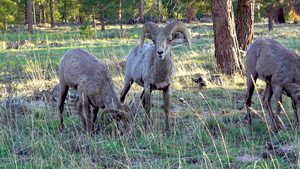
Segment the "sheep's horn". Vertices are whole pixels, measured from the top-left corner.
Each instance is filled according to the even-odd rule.
[[[130,114],[124,111],[115,109],[109,109],[107,110],[106,110],[102,113],[101,118],[101,120],[103,120],[105,115],[111,113],[119,115],[123,118],[121,119],[125,119],[129,125],[130,124],[132,123],[132,118]]]
[[[152,22],[146,22],[143,26],[142,31],[140,44],[141,48],[140,46],[140,51],[142,51],[144,41],[145,37],[146,32],[147,33],[150,33],[151,35],[155,35],[159,34],[160,30],[160,29],[156,23]]]
[[[191,36],[190,32],[186,26],[186,25],[181,22],[177,21],[174,21],[166,25],[164,29],[163,30],[164,34],[167,35],[171,35],[176,32],[181,32],[185,37],[187,41],[189,48],[192,49],[191,47],[192,45],[191,40]]]

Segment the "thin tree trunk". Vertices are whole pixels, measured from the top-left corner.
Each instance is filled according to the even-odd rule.
[[[241,57],[240,55],[238,42],[236,36],[234,17],[233,9],[231,0],[223,1],[225,0],[212,0],[212,5],[213,27],[214,31],[215,51],[215,56],[217,60],[217,63],[220,68],[222,72],[228,75],[231,75],[237,72],[242,74],[244,71],[243,65],[241,61]]]
[[[101,27],[101,31],[104,32],[105,30],[105,21],[103,13],[103,4],[100,4],[100,12],[101,10],[100,17]]]
[[[42,22],[42,16],[43,12],[42,14],[42,8],[41,10],[42,6],[40,6],[39,13],[40,13],[39,16],[39,24],[43,23]]]
[[[64,3],[64,22],[67,23],[68,23],[67,16],[67,0],[65,0]]]
[[[27,5],[28,1],[26,1],[25,6],[25,24],[28,24],[28,3]]]
[[[121,33],[121,37],[123,32],[122,23],[122,0],[120,0],[119,5],[119,21]]]
[[[139,22],[143,22],[144,18],[143,13],[144,9],[143,8],[143,0],[139,0]]]
[[[236,28],[237,30],[237,37],[239,44],[240,49],[246,51],[248,47],[252,43],[253,39],[253,35],[254,17],[254,1],[252,0],[240,0],[238,1],[237,24]]]
[[[44,1],[43,5],[43,9],[42,7],[43,13],[43,23],[46,24],[47,23],[46,16],[46,4]]]
[[[28,10],[27,18],[28,24],[28,32],[31,33],[33,32],[32,23],[33,23],[32,18],[32,0],[28,0],[28,6],[27,4]]]
[[[50,0],[49,5],[50,5],[50,9],[51,21],[51,28],[54,28],[54,22],[53,9],[53,0]]]
[[[36,18],[35,5],[34,0],[32,3],[33,17],[33,24],[36,25]]]
[[[93,24],[94,29],[96,26],[95,19],[94,6],[92,9],[92,12]]]
[[[158,18],[158,22],[161,22],[161,19],[160,14],[161,16],[160,11],[160,0],[157,0],[157,4]]]

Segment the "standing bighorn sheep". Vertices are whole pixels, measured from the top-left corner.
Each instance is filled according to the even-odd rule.
[[[267,110],[274,125],[276,131],[279,131],[278,118],[281,107],[280,102],[282,102],[282,92],[285,92],[292,100],[292,106],[294,111],[295,117],[297,121],[298,127],[300,127],[300,108],[298,113],[297,108],[300,104],[300,56],[296,53],[288,49],[277,41],[267,38],[261,38],[252,43],[249,47],[246,54],[246,67],[247,85],[246,104],[248,116],[250,126],[252,122],[250,106],[251,108],[251,98],[253,94],[254,88],[254,84],[258,77],[266,82],[266,87],[265,92],[263,98],[263,105]],[[274,93],[276,104],[276,112],[275,117],[271,107],[271,98]]]
[[[144,88],[144,89],[141,95],[143,106],[146,112],[146,122],[145,124],[147,129],[148,123],[152,124],[153,122],[150,111],[151,111],[151,92],[154,90],[163,90],[164,105],[165,113],[165,122],[167,132],[170,128],[169,119],[169,111],[170,85],[173,78],[175,74],[175,68],[173,60],[173,54],[171,42],[175,39],[179,37],[180,33],[184,35],[188,43],[188,45],[191,49],[191,36],[189,31],[183,23],[175,21],[170,23],[163,28],[163,30],[160,29],[156,23],[150,22],[145,23],[142,29],[141,40],[140,44],[133,47],[127,57],[125,78],[124,85],[120,98],[121,102],[123,103],[128,92],[133,82],[133,81]],[[152,40],[155,45],[144,45],[145,35],[148,39]]]
[[[71,49],[65,53],[61,60],[59,71],[59,77],[61,88],[59,104],[60,120],[60,130],[62,131],[64,127],[63,122],[63,115],[64,103],[69,87],[71,87],[78,91],[78,97],[75,105],[82,122],[84,129],[89,133],[93,131],[99,108],[105,108],[109,110],[104,111],[102,114],[113,113],[131,123],[132,118],[132,114],[128,113],[130,110],[129,106],[125,104],[121,104],[118,96],[115,90],[115,86],[110,73],[106,65],[102,63],[93,55],[82,49]],[[93,113],[93,120],[91,123],[91,116],[90,105],[94,106]],[[82,114],[82,108],[84,107],[85,115]]]

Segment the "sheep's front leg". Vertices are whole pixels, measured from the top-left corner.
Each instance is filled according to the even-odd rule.
[[[299,124],[300,118],[299,120],[300,116],[299,112],[300,114],[300,108],[298,111],[298,105],[296,101],[292,98],[292,106],[294,111],[295,119],[297,123],[297,126],[300,130],[300,122]]]
[[[276,102],[276,113],[274,121],[275,130],[276,132],[280,130],[280,127],[278,123],[279,114],[281,110],[281,105],[280,105],[282,102],[282,87],[278,85],[274,85],[273,87],[274,91],[274,94]]]
[[[84,128],[85,131],[86,129],[86,121],[84,115],[83,116],[82,111],[83,105],[82,107],[82,102],[79,97],[78,95],[76,102],[75,101],[75,105],[76,109],[79,116],[81,120],[83,128]]]
[[[99,112],[99,107],[97,107],[93,109],[93,116],[92,129],[93,133],[95,130],[95,123],[97,118],[98,110]]]
[[[275,119],[271,105],[271,98],[273,94],[273,92],[272,87],[270,83],[266,83],[265,94],[264,92],[263,101],[263,105],[265,109],[266,109],[270,116],[271,119],[272,117],[272,120]]]
[[[256,72],[252,73],[247,72],[247,86],[246,101],[246,105],[248,120],[249,125],[252,125],[252,119],[251,112],[250,108],[252,103],[252,97],[254,90],[255,87],[254,84],[255,83],[257,78],[258,78],[258,76]],[[253,81],[252,79],[253,76]]]
[[[151,99],[151,92],[152,92],[150,88],[149,87],[145,87],[143,92],[141,96],[141,97],[143,101],[143,106],[146,112],[145,127],[146,130],[148,130],[148,126],[149,124],[152,128],[153,121],[151,115],[151,104],[152,106]]]
[[[170,97],[171,87],[170,85],[165,89],[163,91],[164,105],[165,113],[165,117],[166,131],[169,131],[170,130],[169,115],[170,101]]]
[[[69,86],[65,85],[64,86],[61,82],[61,86],[60,95],[58,107],[59,109],[60,124],[59,128],[60,132],[62,132],[64,128],[63,121],[63,117],[64,103],[68,92]]]
[[[86,96],[85,95],[83,92],[79,92],[80,94],[80,96],[78,96],[82,98],[79,98],[81,102],[85,112],[85,119],[84,117],[86,125],[85,129],[88,134],[91,134],[91,129],[92,125],[90,124],[92,124],[91,119],[91,112],[90,110],[88,97]]]

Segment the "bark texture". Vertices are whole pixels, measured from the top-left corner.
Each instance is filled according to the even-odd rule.
[[[143,22],[144,18],[143,13],[144,9],[143,11],[143,0],[139,0],[139,22]]]
[[[254,1],[252,0],[240,0],[238,1],[237,24],[237,28],[236,26],[237,33],[237,37],[239,44],[239,48],[242,50],[246,51],[248,47],[249,47],[253,40],[253,36],[254,16]]]
[[[215,51],[215,56],[217,60],[217,63],[220,68],[222,72],[228,75],[231,75],[235,73],[243,73],[244,71],[243,65],[241,62],[238,42],[237,40],[235,26],[233,9],[231,0],[223,1],[225,0],[212,0],[212,5],[213,27],[214,31]]]
[[[28,0],[28,6],[27,4],[28,10],[27,18],[28,24],[28,32],[31,33],[33,32],[33,27],[32,12],[32,0]]]
[[[54,22],[53,9],[53,0],[50,0],[49,5],[50,5],[50,9],[51,21],[51,28],[54,28]]]

